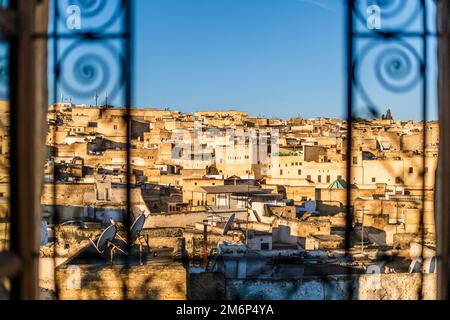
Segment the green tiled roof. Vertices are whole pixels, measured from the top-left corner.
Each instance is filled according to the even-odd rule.
[[[337,179],[333,183],[332,182],[328,188],[329,189],[338,189],[342,190],[343,189],[347,189],[347,184],[345,180],[341,179]]]

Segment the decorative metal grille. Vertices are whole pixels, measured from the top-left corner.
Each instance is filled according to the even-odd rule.
[[[436,38],[434,19],[430,18],[435,8],[435,1],[427,0],[396,0],[390,1],[368,0],[346,0],[347,32],[346,36],[347,46],[347,79],[346,88],[348,134],[347,135],[347,180],[350,185],[353,180],[352,151],[355,146],[352,143],[354,137],[353,132],[358,123],[369,117],[380,117],[382,105],[379,104],[388,97],[397,105],[407,105],[407,108],[415,108],[405,101],[417,101],[416,110],[420,111],[423,127],[422,164],[420,173],[422,180],[422,195],[419,200],[421,209],[420,232],[423,259],[424,231],[424,205],[426,197],[427,162],[426,149],[428,145],[427,126],[430,109],[430,62],[432,58],[429,53],[432,48],[430,43]],[[347,191],[346,234],[345,240],[346,254],[350,258],[351,240],[355,215],[350,186]],[[353,298],[353,287],[348,287],[348,298]],[[387,164],[388,171],[394,169]],[[370,21],[377,18],[381,21]],[[404,100],[408,95],[410,100]],[[418,295],[421,297],[422,289]]]
[[[126,146],[127,154],[125,161],[126,181],[126,209],[125,228],[128,232],[132,219],[131,210],[130,171],[130,128],[132,37],[131,28],[132,0],[112,0],[82,1],[53,0],[52,4],[53,10],[51,25],[48,35],[37,35],[48,38],[49,46],[52,53],[49,57],[49,64],[51,71],[49,82],[53,84],[50,88],[52,103],[84,104],[91,107],[94,102],[96,107],[105,107],[116,106],[124,108],[121,121],[125,123]],[[53,187],[54,203],[52,211],[53,225],[59,225],[60,215],[57,198],[60,192],[57,188],[58,180],[55,169],[53,179]],[[60,298],[60,285],[55,267],[55,275],[56,297]],[[123,297],[127,296],[126,281],[123,286]],[[55,259],[58,254],[55,249]]]
[[[421,236],[423,245],[425,236],[423,227],[424,203],[426,198],[427,128],[430,105],[430,44],[436,37],[430,18],[430,8],[434,6],[434,0],[400,0],[396,1],[366,0],[346,0],[347,34],[347,130],[347,203],[345,249],[347,257],[351,260],[352,236],[354,232],[355,214],[352,201],[351,186],[353,180],[352,167],[353,131],[355,126],[366,117],[381,116],[380,97],[395,96],[394,101],[408,95],[418,97],[417,101],[423,123],[422,172],[422,197],[416,196],[415,200],[421,203]],[[49,41],[50,60],[51,103],[61,102],[90,104],[95,99],[95,105],[99,103],[98,93],[105,93],[104,105],[125,105],[124,119],[126,123],[127,137],[126,181],[127,231],[131,222],[130,157],[131,74],[132,60],[131,0],[100,0],[94,1],[72,0],[53,0],[52,5],[52,23],[48,33],[36,35],[36,40],[45,39]],[[0,49],[0,97],[7,97],[8,87],[7,50]],[[372,5],[384,12],[381,26],[374,25],[368,29],[367,10]],[[54,175],[54,208],[57,207],[57,177]],[[347,288],[349,300],[354,297],[354,287]],[[54,224],[58,224],[59,214],[55,209],[53,213]],[[124,283],[124,297],[128,296]],[[58,299],[58,281],[55,281]],[[347,268],[350,277],[353,269]]]

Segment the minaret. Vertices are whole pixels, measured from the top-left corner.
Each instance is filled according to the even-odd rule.
[[[386,115],[386,119],[389,120],[393,120],[392,114],[390,109],[388,109]]]

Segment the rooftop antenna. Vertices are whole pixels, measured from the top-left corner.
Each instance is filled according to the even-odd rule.
[[[246,239],[246,245],[248,245],[248,226],[250,213],[250,209],[251,207],[249,202],[250,186],[250,171],[246,171],[248,172],[247,184],[247,188],[246,205],[247,210],[246,223],[245,237]]]
[[[95,106],[98,107],[98,99],[99,97],[97,89],[94,96],[95,102]]]
[[[108,93],[106,90],[105,97],[105,106],[108,107]]]
[[[204,262],[205,268],[207,268],[208,262],[208,250],[207,241],[208,233],[207,235],[208,227],[208,220],[203,220],[203,250]]]

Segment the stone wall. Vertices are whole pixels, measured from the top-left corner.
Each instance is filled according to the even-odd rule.
[[[286,226],[290,228],[291,232],[291,236],[300,237],[304,238],[313,235],[327,235],[331,234],[331,224],[329,219],[312,218],[311,220],[304,221],[288,219],[278,218],[272,223],[272,227]]]
[[[181,263],[174,262],[169,264],[146,266],[133,266],[128,269],[120,266],[110,266],[106,267],[82,265],[75,266],[71,265],[57,268],[57,276],[59,287],[61,300],[120,300],[124,299],[139,300],[185,300],[187,297],[187,277],[186,270]]]
[[[184,228],[187,226],[194,226],[196,222],[201,222],[206,219],[211,214],[205,211],[200,212],[174,213],[156,214],[152,214],[147,218],[145,223],[144,228],[162,228],[160,227],[169,228]],[[246,219],[246,212],[236,211],[236,218],[242,220]],[[218,213],[216,214],[228,218],[231,214],[231,212],[227,213]]]
[[[221,300],[225,299],[226,295],[225,278],[223,274],[219,273],[194,273],[189,275],[189,289],[188,296],[190,300]]]
[[[174,237],[152,237],[148,239],[151,246],[151,247],[160,248],[172,248],[174,249],[178,248],[178,244],[179,242],[178,238]]]
[[[422,287],[422,297],[426,300],[431,300],[436,299],[436,274],[427,274],[423,275],[423,286],[421,287],[422,279],[422,274],[408,274],[378,274],[353,276],[350,280],[345,276],[313,277],[290,281],[282,280],[227,280],[226,285],[226,298],[231,300],[254,299],[273,300],[271,299],[290,300],[342,300],[348,298],[348,288],[352,288],[353,293],[352,298],[356,300],[415,300],[419,299],[419,292]]]

